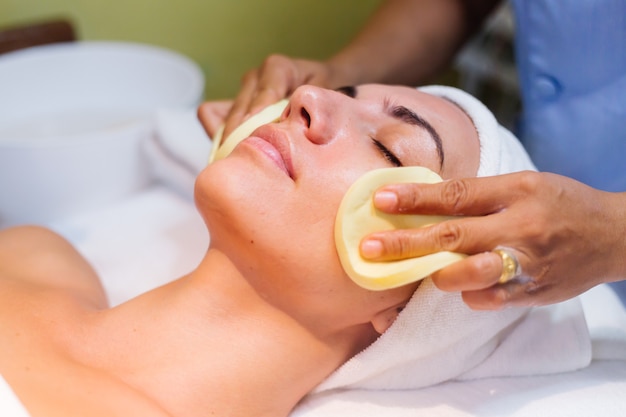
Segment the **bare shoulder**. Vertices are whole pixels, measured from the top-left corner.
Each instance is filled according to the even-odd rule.
[[[76,249],[64,238],[51,230],[37,226],[19,226],[0,231],[0,285],[5,281],[19,282],[48,289],[59,289],[66,290],[101,308],[107,305],[106,297],[100,281],[96,273],[90,265]]]

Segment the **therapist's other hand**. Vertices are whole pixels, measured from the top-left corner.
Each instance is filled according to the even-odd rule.
[[[470,256],[433,274],[433,281],[441,290],[462,292],[463,299],[472,309],[498,309],[509,306],[544,305],[569,299],[598,284],[626,278],[626,193],[609,193],[596,190],[574,180],[553,174],[528,171],[492,177],[451,180],[436,184],[410,184],[385,186],[378,190],[374,200],[379,209],[392,213],[444,214],[472,217],[451,220],[425,228],[372,234],[361,242],[361,252],[364,257],[380,260],[409,258],[443,250],[464,253]],[[497,245],[514,249],[522,268],[522,279],[504,284],[497,284],[503,267],[501,257],[492,251]]]
[[[236,127],[248,117],[256,113],[265,107],[291,95],[296,88],[305,84],[309,84],[329,88],[340,87],[333,84],[333,79],[334,72],[330,64],[317,61],[291,58],[283,55],[274,54],[267,57],[259,68],[252,69],[245,74],[242,80],[241,88],[225,120],[225,126],[224,135],[226,136]]]
[[[197,113],[199,119],[203,127],[211,139],[213,138],[221,126],[222,126],[227,115],[232,106],[233,100],[223,100],[221,101],[210,101],[202,103],[198,108]]]

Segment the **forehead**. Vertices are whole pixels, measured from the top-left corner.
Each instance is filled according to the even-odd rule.
[[[446,99],[423,92],[411,87],[368,84],[359,87],[358,97],[364,100],[382,103],[387,100],[396,105],[401,105],[407,107],[429,123],[438,132],[441,139],[446,160],[442,172],[443,178],[475,176],[477,171],[480,153],[479,138],[475,127],[469,116],[456,104]]]

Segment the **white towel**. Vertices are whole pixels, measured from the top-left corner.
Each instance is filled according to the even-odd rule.
[[[413,390],[360,390],[356,389],[328,391],[306,397],[292,413],[292,417],[362,417],[482,417],[486,416],[527,417],[543,416],[560,417],[583,417],[601,415],[605,417],[623,417],[626,413],[626,311],[611,289],[603,284],[588,291],[580,297],[591,334],[594,361],[589,366],[572,372],[530,376],[522,378],[498,377],[446,382],[434,386]],[[531,335],[530,341],[540,340],[545,336],[540,330],[551,330],[544,325]],[[564,345],[554,345],[555,355],[561,355]]]
[[[565,303],[536,309],[512,308],[494,312],[473,311],[466,306],[458,293],[446,293],[437,289],[429,278],[422,283],[405,308],[388,331],[369,347],[351,359],[320,384],[314,392],[318,393],[335,389],[411,389],[429,386],[450,380],[519,375],[533,375],[574,370],[588,365],[591,358],[590,341],[580,302],[576,299]],[[481,149],[479,176],[502,174],[527,169],[535,169],[521,145],[512,134],[498,124],[492,113],[475,98],[455,88],[442,86],[421,87],[421,91],[443,97],[456,103],[470,116],[479,134]]]

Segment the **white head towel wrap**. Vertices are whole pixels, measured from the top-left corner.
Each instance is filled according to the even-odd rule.
[[[423,387],[454,379],[540,374],[573,370],[587,365],[591,357],[590,341],[581,307],[577,299],[556,305],[532,309],[526,308],[512,308],[494,312],[474,311],[465,306],[459,293],[448,293],[438,290],[430,279],[425,279],[394,323],[377,341],[343,365],[318,386],[314,393],[335,389],[359,388],[366,389],[410,389]],[[464,109],[472,120],[479,135],[481,152],[478,176],[488,176],[518,171],[535,169],[521,145],[510,132],[498,124],[494,116],[480,101],[458,89],[444,86],[428,86],[419,89],[424,92],[448,99]]]

